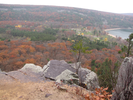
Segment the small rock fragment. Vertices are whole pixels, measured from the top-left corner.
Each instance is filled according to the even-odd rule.
[[[53,94],[46,94],[45,96],[46,98],[50,96],[51,95]]]

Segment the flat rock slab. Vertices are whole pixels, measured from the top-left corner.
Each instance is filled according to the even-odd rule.
[[[44,81],[44,77],[41,77],[41,74],[33,73],[35,72],[25,71],[26,72],[21,71],[17,70],[19,71],[12,71],[5,73],[0,73],[0,81],[11,82],[15,81],[24,82],[39,82]]]
[[[4,73],[0,73],[0,84],[6,82],[13,82],[14,80],[10,77],[8,76]]]
[[[72,67],[70,67],[72,66],[63,61],[55,60],[51,60],[49,63],[48,68],[46,72],[44,74],[45,77],[48,78],[54,79],[59,75],[65,70],[67,69],[75,73],[77,71]]]
[[[27,71],[28,72],[18,71],[10,71],[12,72],[8,72],[8,76],[11,76],[21,82],[36,82],[43,81],[43,77],[42,79],[41,76],[33,72]]]

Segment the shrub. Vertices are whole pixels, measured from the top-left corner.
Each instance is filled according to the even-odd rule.
[[[97,72],[98,77],[99,81],[100,87],[108,87],[108,91],[111,92],[111,90],[113,90],[114,86],[115,88],[117,78],[118,76],[118,67],[119,69],[118,65],[119,67],[119,62],[117,62],[114,64],[110,61],[112,60],[106,59],[105,62],[102,63],[99,68]]]

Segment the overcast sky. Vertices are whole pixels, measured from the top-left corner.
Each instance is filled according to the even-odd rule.
[[[33,5],[48,5],[63,6],[73,7],[84,8],[96,10],[108,12],[119,13],[133,13],[133,0],[0,0],[0,4],[26,4],[30,5],[28,4]]]

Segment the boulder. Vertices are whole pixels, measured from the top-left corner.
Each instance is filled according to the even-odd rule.
[[[111,95],[113,95],[111,99],[112,100],[133,100],[133,57],[126,57],[122,63],[119,70],[119,73],[116,86],[114,90],[115,90],[113,94]]]
[[[97,74],[90,70],[86,68],[81,68],[83,67],[79,68],[78,73],[79,78],[82,84],[84,84],[88,90],[95,90],[95,88],[99,88],[98,80],[97,75]]]
[[[97,74],[92,71],[88,69],[84,68],[81,67],[81,65],[78,72],[78,76],[76,73],[76,68],[75,63],[71,64],[69,64],[66,62],[62,60],[61,61],[57,60],[52,60],[48,62],[48,64],[43,67],[43,73],[44,77],[49,79],[54,80],[60,83],[61,81],[67,84],[74,84],[81,85],[81,86],[86,88],[90,90],[94,90],[95,88],[99,88]],[[80,63],[77,63],[77,65],[80,65]]]
[[[59,61],[60,60],[52,60],[48,62],[48,64],[43,67],[43,74],[46,78],[54,80],[56,80],[56,77],[61,74],[61,73],[67,69],[73,72],[75,72],[77,71],[73,68],[63,60]]]
[[[79,79],[77,74],[67,69],[64,71],[54,79],[56,79],[56,82],[61,83],[62,82],[66,84],[68,84],[72,85],[70,84],[79,85]]]
[[[37,66],[33,64],[25,64],[25,66],[20,69],[16,71],[4,72],[5,71],[0,72],[0,82],[3,81],[4,78],[4,81],[9,82],[7,81],[14,82],[12,81],[27,82],[37,82],[44,81],[44,77],[42,77],[42,73],[43,69],[39,66]]]
[[[42,67],[35,65],[31,63],[27,64],[25,64],[24,67],[21,68],[20,71],[30,71],[36,73],[41,73],[43,71]]]

